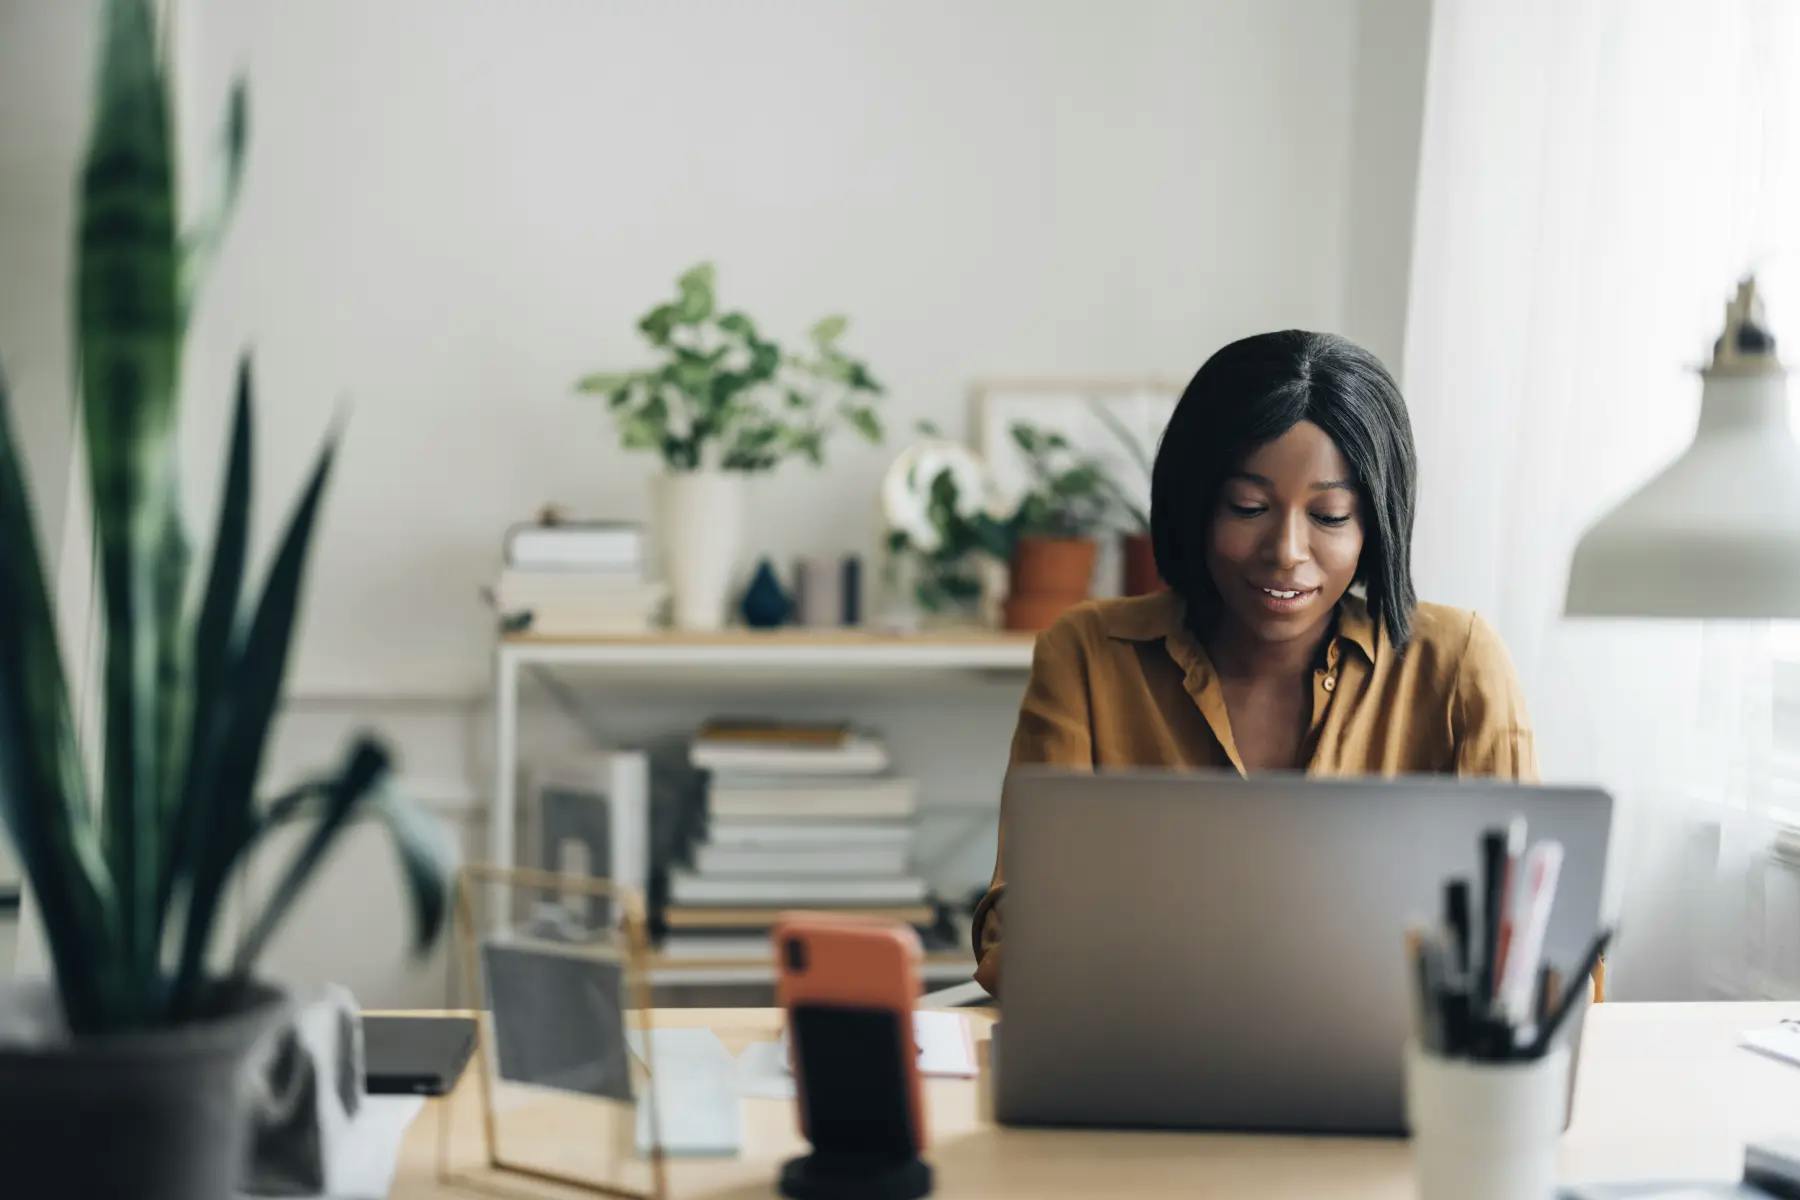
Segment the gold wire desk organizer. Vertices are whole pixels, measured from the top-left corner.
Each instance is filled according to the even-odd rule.
[[[446,1184],[502,1196],[530,1195],[505,1186],[508,1179],[544,1183],[627,1200],[666,1200],[666,1166],[655,1086],[648,940],[642,896],[633,889],[589,876],[471,864],[459,870],[455,893],[455,921],[465,987],[477,1019],[476,1062],[485,1173],[455,1168],[451,1161],[453,1106],[447,1101],[439,1119],[438,1176]],[[528,1118],[537,1148],[611,1162],[607,1171],[578,1171],[501,1144],[508,1112]],[[579,1008],[607,1005],[615,996],[616,1028],[604,1011],[589,1023]],[[585,1038],[587,1060],[551,1067],[564,1048],[578,1055]],[[514,919],[520,894],[536,895],[523,926]],[[497,891],[501,902],[478,913],[477,895],[492,901]],[[537,1019],[520,1027],[511,1008]],[[504,964],[523,978],[507,980],[500,969]],[[568,1115],[584,1107],[594,1110],[580,1119]]]

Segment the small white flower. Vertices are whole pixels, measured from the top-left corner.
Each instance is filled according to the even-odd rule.
[[[930,499],[934,484],[947,473],[956,489],[955,512],[966,520],[981,511],[989,490],[985,469],[980,459],[964,445],[944,439],[929,439],[906,448],[891,466],[882,484],[882,508],[890,529],[904,534],[910,546],[923,554],[935,553],[943,544],[943,532],[932,522]]]

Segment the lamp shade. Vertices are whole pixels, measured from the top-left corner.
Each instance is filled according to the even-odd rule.
[[[1762,323],[1753,280],[1745,280],[1727,311],[1727,327],[1703,376],[1701,411],[1694,441],[1682,455],[1588,530],[1578,543],[1571,566],[1565,609],[1568,615],[1646,617],[1771,619],[1800,618],[1800,449],[1789,431],[1786,376]]]

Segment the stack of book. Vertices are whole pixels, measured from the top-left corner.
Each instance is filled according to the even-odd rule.
[[[506,563],[495,591],[495,603],[507,628],[548,636],[578,637],[643,633],[657,626],[667,589],[647,580],[645,530],[639,525],[604,522],[571,522],[551,525],[520,525],[509,531],[506,541]]]
[[[926,882],[909,872],[918,799],[915,781],[891,776],[884,744],[841,725],[792,724],[757,720],[715,720],[702,727],[689,755],[694,766],[708,771],[708,834],[692,851],[689,865],[670,872],[664,953],[670,959],[767,958],[768,932],[780,913],[798,910],[852,912],[883,917],[927,929],[936,918]]]

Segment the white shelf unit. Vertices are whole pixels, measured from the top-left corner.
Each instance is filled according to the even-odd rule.
[[[867,680],[876,687],[906,680],[926,683],[940,677],[997,676],[1021,682],[1030,665],[1035,638],[1028,634],[974,633],[885,634],[852,630],[788,630],[764,632],[732,631],[715,634],[670,634],[573,639],[514,636],[502,639],[496,647],[495,774],[489,845],[491,862],[512,863],[517,802],[520,676],[528,669],[599,674],[609,683],[704,689],[708,683],[753,680],[760,686],[806,688],[820,684]],[[774,976],[772,963],[662,962],[654,965],[652,981],[658,985],[769,984]],[[930,954],[920,970],[925,983],[941,983],[966,978],[974,965],[971,959]]]

